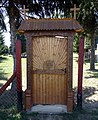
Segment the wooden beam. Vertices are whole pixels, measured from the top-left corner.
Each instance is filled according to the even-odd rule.
[[[0,94],[2,94],[10,84],[10,82],[11,84],[14,79],[15,79],[16,75],[16,72],[14,72],[12,76],[10,78],[0,89]]]
[[[18,40],[16,42],[16,73],[17,87],[17,101],[18,99],[17,107],[18,111],[21,111],[23,109],[22,100],[22,78],[21,74],[22,76],[21,71],[21,42],[22,41]]]
[[[22,90],[22,80],[21,76],[22,78],[21,73],[21,42],[22,41],[18,40],[16,42],[16,70],[17,84],[17,91],[21,92]]]
[[[79,48],[79,52],[78,65],[78,86],[77,99],[77,106],[80,108],[82,108],[82,85],[83,73],[83,69],[84,55],[84,39],[82,36],[80,39]]]

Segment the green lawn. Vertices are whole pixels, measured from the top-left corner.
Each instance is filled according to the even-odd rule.
[[[0,56],[0,86],[1,86],[9,79],[7,78],[11,78],[10,77],[13,72],[13,63],[12,56]]]
[[[10,78],[13,73],[13,59],[11,55],[7,55],[9,56],[1,56],[0,59],[0,86],[1,86]],[[22,78],[23,90],[27,89],[26,88],[26,58],[22,58]]]

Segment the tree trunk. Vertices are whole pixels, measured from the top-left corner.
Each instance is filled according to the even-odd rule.
[[[90,70],[95,70],[95,34],[93,32],[91,35],[91,50],[90,63]]]
[[[16,67],[16,61],[15,50],[16,36],[16,27],[15,14],[14,15],[15,12],[13,8],[13,4],[12,0],[9,0],[9,9],[8,7],[7,11],[9,18],[10,29],[11,39],[10,37],[11,41],[11,45],[13,58],[13,63],[14,61],[13,68],[13,73],[15,71]],[[16,80],[14,80],[12,84],[12,89],[15,90],[16,90]]]

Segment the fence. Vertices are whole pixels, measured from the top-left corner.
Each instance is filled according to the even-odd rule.
[[[11,88],[11,84],[13,83],[8,84],[7,82],[6,86],[4,85],[0,90],[0,109],[8,109],[13,107],[17,108],[17,101],[18,103],[17,98],[17,90]],[[15,84],[16,80],[14,80],[13,84]],[[12,78],[14,77],[10,77]],[[11,79],[11,80],[12,80],[13,79]],[[6,89],[5,90],[5,88],[6,88]]]
[[[22,41],[18,40],[16,42],[16,49],[17,47],[16,52],[16,70],[11,77],[0,89],[0,109],[6,109],[14,107],[16,107],[18,111],[21,111],[23,109],[22,100],[22,87],[21,72],[21,42]],[[12,86],[14,87],[11,87]]]

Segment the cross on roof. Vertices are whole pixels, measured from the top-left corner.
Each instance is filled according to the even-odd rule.
[[[20,9],[20,11],[24,12],[24,19],[26,19],[26,12],[30,11],[29,10],[28,8],[27,10],[24,4],[23,9]]]
[[[70,11],[72,12],[73,10],[74,14],[74,19],[76,19],[76,12],[80,10],[80,8],[76,8],[76,4],[74,4],[74,8],[71,8]]]

